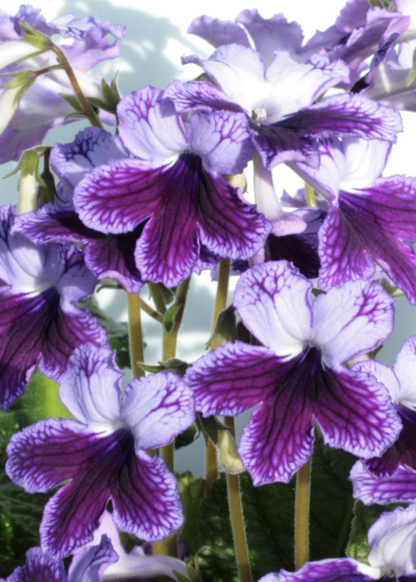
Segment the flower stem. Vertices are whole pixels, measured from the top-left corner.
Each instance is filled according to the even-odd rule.
[[[151,317],[160,323],[163,323],[163,317],[158,311],[154,309],[149,305],[142,299],[141,300],[141,309]]]
[[[161,314],[163,315],[166,311],[166,306],[159,285],[154,283],[147,283],[148,287],[153,300],[157,311]]]
[[[225,309],[227,302],[228,290],[230,271],[230,259],[223,259],[219,265],[218,281],[216,297],[213,311],[211,327],[211,334],[215,333],[214,332],[219,313]],[[210,496],[212,484],[218,477],[218,469],[217,452],[214,444],[209,439],[205,451],[205,491],[206,497]],[[211,344],[210,349],[213,349],[219,345],[220,339],[219,334]]]
[[[240,582],[251,582],[251,577],[245,528],[239,480],[239,475],[232,475],[227,473],[226,477],[227,485],[228,500],[233,537],[234,544],[236,555],[237,566],[239,574]],[[234,418],[226,416],[223,423],[226,425],[233,437],[235,437],[235,429]]]
[[[144,360],[143,338],[141,322],[141,304],[140,295],[138,294],[127,294],[127,298],[129,330],[129,336],[130,358],[132,371],[135,378],[139,378],[145,374],[143,370],[139,367],[137,362],[143,362]]]
[[[63,67],[70,82],[76,96],[85,115],[93,127],[103,128],[101,121],[84,95],[72,68],[68,60],[63,52],[58,46],[52,44],[51,49],[57,56],[58,61]]]
[[[300,468],[296,476],[295,516],[295,570],[300,568],[309,560],[309,517],[310,495],[311,457],[307,463]]]

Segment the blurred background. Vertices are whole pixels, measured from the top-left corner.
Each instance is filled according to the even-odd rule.
[[[200,74],[201,70],[193,65],[181,66],[181,56],[195,53],[206,59],[213,51],[208,44],[186,32],[193,18],[205,14],[218,18],[234,20],[241,10],[254,7],[234,0],[201,0],[197,3],[173,2],[166,0],[145,3],[134,0],[33,0],[31,4],[41,9],[47,20],[69,12],[80,17],[89,15],[127,27],[127,34],[120,42],[121,58],[106,62],[95,69],[96,74],[110,81],[119,70],[119,89],[124,94],[150,84],[162,89],[174,79],[189,80]],[[193,274],[190,293],[179,338],[178,357],[191,361],[203,354],[208,339],[216,284],[212,282],[210,273],[206,272],[199,276]],[[289,21],[295,20],[301,23],[306,40],[318,30],[324,30],[332,24],[345,3],[341,0],[295,0],[278,0],[272,3],[268,0],[256,0],[256,7],[263,17],[270,17],[281,11]],[[399,136],[398,143],[393,149],[385,175],[399,174],[416,175],[414,160],[414,137],[416,133],[416,114],[403,113],[405,132]],[[396,324],[395,331],[379,355],[379,359],[388,364],[392,364],[405,339],[416,332],[416,309],[411,307],[404,297],[397,300]],[[147,363],[154,364],[161,358],[161,340],[160,325],[145,315],[144,322],[146,347],[145,358]],[[104,289],[99,294],[100,305],[118,320],[126,320],[127,316],[124,292]],[[283,188],[293,195],[302,185],[301,181],[285,167],[280,167],[273,173],[278,194]],[[83,125],[80,121],[53,130],[47,135],[46,144],[71,142]],[[17,179],[13,177],[2,181],[2,204],[17,202]],[[197,475],[202,473],[203,459],[201,438],[194,449],[193,472]],[[16,14],[19,4],[11,0],[1,2],[0,13]],[[190,449],[186,448],[186,461],[179,450],[177,461],[177,471],[188,469]],[[15,163],[0,165],[0,178],[14,169]],[[233,299],[231,293],[234,282],[231,286],[229,302]],[[144,299],[148,295],[144,289]]]

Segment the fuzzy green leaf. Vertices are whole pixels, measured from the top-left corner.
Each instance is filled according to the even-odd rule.
[[[178,303],[174,303],[174,304],[170,306],[168,310],[166,312],[164,318],[164,326],[167,333],[169,333],[172,329],[175,321],[175,317],[180,306]]]
[[[197,537],[198,531],[198,519],[201,502],[204,497],[205,490],[204,481],[201,479],[195,479],[189,470],[177,477],[180,499],[183,507],[183,511],[185,520],[183,525],[178,533],[188,549],[192,548],[193,540]]]

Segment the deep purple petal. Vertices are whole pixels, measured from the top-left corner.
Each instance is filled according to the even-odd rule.
[[[266,399],[258,410],[254,411],[249,424],[245,429],[240,442],[239,451],[244,467],[248,470],[253,480],[254,485],[260,485],[277,481],[289,482],[293,475],[308,459],[313,450],[314,437],[312,413],[308,402],[306,391],[302,385],[297,394],[295,385],[280,384],[283,379],[279,378],[280,388],[276,394]]]
[[[125,429],[120,429],[114,433],[104,437],[90,436],[90,449],[91,455],[88,465],[77,472],[71,481],[57,492],[46,504],[40,529],[41,545],[44,551],[59,557],[67,556],[74,548],[84,545],[92,540],[94,530],[98,528],[101,516],[105,509],[112,492],[116,490],[125,464],[130,462],[133,455],[133,439],[129,431]]]
[[[205,15],[193,19],[193,20],[187,31],[190,34],[196,35],[205,40],[216,48],[222,45],[236,43],[244,46],[249,47],[250,45],[247,35],[243,28],[239,26],[236,22],[229,21],[225,21]]]
[[[160,456],[151,457],[142,450],[129,458],[129,462],[124,465],[111,489],[114,507],[113,518],[119,530],[133,534],[142,539],[149,541],[159,540],[171,534],[181,526],[183,522],[182,506],[179,500],[176,478],[169,471]]]
[[[283,236],[276,236],[270,234],[266,243],[266,259],[275,261],[282,260],[292,262],[295,267],[298,268],[300,273],[307,278],[313,279],[318,277],[320,262],[318,251],[317,237],[313,234],[295,234]]]
[[[375,503],[383,505],[399,502],[407,503],[416,501],[416,473],[408,471],[401,466],[395,475],[389,479],[384,479],[373,476],[364,466],[360,460],[353,467],[351,471],[350,478],[353,484],[353,498],[360,499],[366,506]]]
[[[290,128],[285,128],[277,125],[262,126],[252,130],[253,141],[259,153],[265,168],[270,169],[281,163],[288,162],[301,162],[315,167],[319,167],[319,159],[318,142],[315,137],[306,135],[300,132],[294,131]]]
[[[67,577],[63,563],[47,555],[39,547],[35,547],[28,550],[26,554],[26,562],[25,566],[19,567],[8,577],[5,582],[67,582]]]
[[[109,565],[118,562],[119,557],[113,548],[111,541],[106,535],[103,535],[99,545],[90,547],[83,549],[74,556],[68,570],[68,582],[100,582],[103,578],[103,572],[107,569]]]
[[[339,286],[350,280],[363,279],[369,279],[375,271],[375,266],[363,242],[357,237],[354,226],[335,204],[330,210],[318,234],[319,242],[319,253],[321,260],[321,268],[319,274],[319,286],[323,289],[329,289],[333,286]]]
[[[397,133],[402,131],[401,115],[393,109],[359,95],[342,94],[326,98],[316,104],[288,116],[283,120],[276,123],[274,127],[294,131],[300,131],[305,135],[314,136],[322,138],[336,136],[353,137],[360,137],[366,139],[379,139],[395,143]]]
[[[13,435],[7,448],[8,460],[6,464],[6,470],[11,480],[25,489],[28,493],[44,492],[73,477],[81,470],[87,468],[95,453],[97,437],[86,432],[85,427],[71,420],[57,420],[50,418],[25,428],[20,432]]]
[[[320,378],[316,383],[319,393],[312,403],[312,409],[316,419],[320,426],[326,443],[335,448],[341,448],[363,458],[369,458],[379,455],[396,440],[401,429],[401,422],[391,403],[387,389],[366,374],[350,371],[340,366],[336,371],[320,369]]]
[[[295,572],[290,572],[282,570],[278,573],[269,574],[259,580],[259,582],[372,582],[378,578],[376,569],[374,567],[375,575],[371,576],[371,568],[357,561],[347,558],[338,558],[306,563],[301,569]]]
[[[161,373],[133,380],[126,389],[121,409],[121,418],[128,425],[134,436],[136,450],[142,449],[157,448],[170,444],[175,436],[182,432],[195,421],[195,406],[192,392],[179,376],[169,373]]]
[[[115,136],[106,131],[93,127],[89,127],[77,133],[75,139],[72,143],[64,144],[56,144],[52,147],[50,162],[54,170],[62,180],[74,188],[87,172],[98,166],[108,163],[112,160],[127,158],[129,155],[118,136]]]
[[[100,280],[107,278],[115,279],[128,293],[139,293],[144,283],[135,262],[134,255],[136,243],[142,231],[142,225],[140,225],[132,232],[115,235],[105,235],[90,241],[85,251],[85,262],[87,266],[96,276]]]
[[[177,112],[183,112],[193,110],[204,110],[206,111],[226,109],[237,112],[241,112],[241,107],[235,104],[229,99],[225,93],[211,83],[203,81],[191,81],[184,84],[176,79],[166,89],[164,93],[164,97],[172,100]]]
[[[236,288],[234,296],[234,304],[244,324],[266,347],[280,357],[294,357],[304,350],[304,342],[311,337],[311,307],[309,297],[312,286],[310,282],[300,275],[297,269],[285,261],[278,261],[258,265],[242,274]]]
[[[194,391],[197,410],[202,412],[204,416],[215,414],[235,415],[248,409],[262,401],[272,392],[280,375],[278,370],[279,358],[267,348],[252,346],[238,341],[233,344],[229,343],[212,351],[195,362],[187,371],[185,375],[185,381]]]
[[[39,369],[46,375],[51,377],[57,381],[59,381],[67,367],[68,360],[75,348],[81,345],[88,345],[100,347],[104,349],[108,347],[108,337],[96,318],[91,315],[86,309],[82,310],[74,307],[72,313],[67,313],[60,309],[57,309],[54,319],[50,323],[42,339],[42,351],[41,358],[39,362]]]
[[[394,315],[395,301],[380,285],[360,280],[350,282],[339,288],[332,287],[328,292],[317,297],[312,306],[313,316],[313,335],[315,343],[320,347],[325,365],[332,367],[345,363],[361,354],[366,353],[376,348],[389,337],[394,327]]]
[[[123,374],[116,366],[114,362],[114,353],[108,349],[101,349],[91,346],[81,346],[76,349],[69,361],[67,371],[61,380],[59,394],[62,402],[74,416],[78,420],[92,430],[98,433],[102,433],[110,428],[115,423],[120,423],[120,409],[121,389],[120,382]]]
[[[389,218],[389,210],[385,210],[378,201],[376,196],[371,192],[367,195],[366,191],[359,196],[340,191],[339,200],[339,207],[343,220],[356,241],[356,248],[360,247],[375,260],[393,281],[405,294],[412,304],[416,304],[416,254],[410,246],[398,238],[403,233],[412,231],[413,227],[406,219],[406,211],[400,212],[399,208],[401,204],[400,199],[392,202],[393,194],[390,198],[387,208],[395,206]],[[394,222],[386,222],[397,220],[398,225],[395,233]],[[410,199],[411,191],[404,195]],[[326,278],[325,284],[330,284],[330,279]],[[408,208],[408,216],[413,214]]]

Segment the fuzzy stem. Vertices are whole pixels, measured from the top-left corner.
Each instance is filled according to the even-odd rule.
[[[311,457],[307,463],[298,470],[296,477],[295,515],[295,570],[300,568],[309,560],[309,517],[310,495]]]
[[[141,302],[139,294],[127,294],[128,317],[129,327],[129,336],[130,358],[132,371],[135,378],[139,378],[145,374],[143,370],[138,366],[137,362],[144,362],[143,337],[141,323]]]
[[[64,53],[56,45],[52,45],[51,50],[57,55],[58,61],[63,67],[70,82],[76,96],[85,115],[93,127],[103,128],[102,124],[100,120],[84,95],[72,68]]]
[[[239,574],[240,582],[251,582],[252,580],[250,569],[244,519],[239,480],[239,475],[232,475],[227,473],[226,477],[227,485],[228,500],[233,537],[234,544],[236,555],[237,566]],[[226,416],[224,422],[233,437],[235,437],[235,427],[234,418]]]

